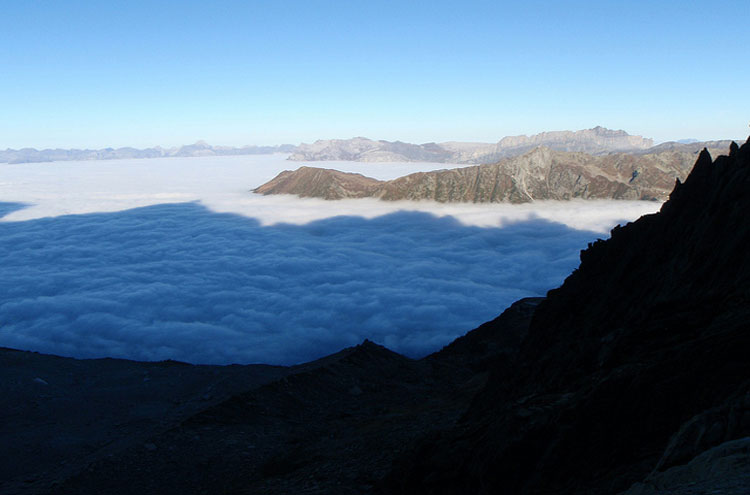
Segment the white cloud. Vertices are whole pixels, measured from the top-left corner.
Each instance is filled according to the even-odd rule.
[[[14,205],[0,205],[0,272],[0,345],[80,357],[109,356],[152,360],[169,358],[201,363],[262,362],[287,364],[315,358],[368,338],[415,357],[430,352],[497,314],[519,297],[542,294],[559,283],[578,264],[578,250],[616,223],[657,209],[659,204],[631,202],[578,202],[523,205],[442,205],[431,203],[390,203],[368,200],[328,202],[284,196],[264,197],[246,192],[295,163],[268,156],[1,165],[0,199],[33,205],[13,212]],[[389,165],[342,162],[338,167],[381,177],[444,165],[407,164]]]

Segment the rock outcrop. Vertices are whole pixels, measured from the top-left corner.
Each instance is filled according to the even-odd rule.
[[[384,182],[332,170],[303,167],[294,172],[286,171],[254,191],[263,194],[292,194],[329,199],[353,198],[370,196],[386,200],[430,200],[442,202],[506,202],[519,203],[537,200],[600,199],[661,200],[667,197],[676,179],[685,179],[696,156],[689,152],[668,150],[650,154],[634,154],[618,153],[596,156],[580,152],[555,151],[546,147],[539,147],[520,156],[505,159],[493,164],[417,173]],[[323,182],[332,187],[320,187]]]

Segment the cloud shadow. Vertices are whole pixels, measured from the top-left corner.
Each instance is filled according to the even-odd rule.
[[[4,202],[0,202],[0,219],[1,219],[13,212],[27,208],[29,205],[21,203]]]
[[[369,219],[341,216],[299,225],[262,226],[257,220],[234,214],[214,213],[197,203],[155,205],[113,213],[99,213],[0,223],[0,345],[74,357],[116,357],[143,360],[174,359],[197,363],[252,363],[291,364],[317,358],[368,338],[412,357],[423,356],[494,316],[520,297],[539,295],[556,286],[577,266],[579,250],[601,235],[536,218],[496,228],[467,227],[451,217],[404,211]],[[1,202],[0,215],[19,207]]]

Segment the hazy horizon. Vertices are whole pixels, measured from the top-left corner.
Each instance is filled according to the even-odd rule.
[[[9,150],[34,149],[41,151],[48,149],[75,150],[94,150],[132,148],[142,150],[160,148],[166,150],[178,149],[185,146],[200,144],[205,144],[215,148],[233,148],[240,149],[244,147],[277,147],[286,145],[299,146],[305,144],[309,144],[320,141],[340,140],[344,141],[359,138],[365,138],[373,141],[410,142],[400,139],[389,140],[370,136],[351,136],[347,137],[324,137],[306,142],[264,143],[240,143],[210,142],[204,139],[199,139],[195,141],[176,144],[156,144],[149,146],[134,146],[130,145],[94,147],[54,147],[28,146],[24,148],[10,148],[0,149],[5,151]],[[750,128],[747,137],[722,137],[707,139],[699,139],[687,137],[665,141],[654,140],[654,147],[667,142],[676,142],[685,143],[730,140],[741,143],[750,138]],[[515,134],[515,135],[502,136],[492,141],[483,142],[476,140],[463,141],[455,140],[415,142],[410,144],[420,145],[434,143],[438,144],[456,142],[487,144],[495,144],[507,137],[528,136],[534,135]],[[592,129],[598,126],[594,126],[583,129],[560,129],[543,131],[539,133],[569,131],[573,132]],[[632,136],[637,136],[624,129],[609,129],[616,131],[624,131]],[[281,154],[288,153],[283,151],[276,151]],[[652,138],[648,136],[640,136],[647,139]],[[450,165],[447,161],[444,165]],[[452,165],[462,165],[458,163]]]
[[[143,149],[159,148],[166,149],[175,149],[196,144],[205,144],[215,147],[237,148],[250,147],[270,147],[288,145],[298,146],[302,144],[308,144],[317,141],[340,140],[346,140],[358,138],[365,138],[373,141],[408,142],[402,139],[385,139],[369,136],[349,136],[345,137],[323,137],[308,141],[303,141],[276,143],[239,143],[211,142],[205,139],[198,139],[194,141],[174,144],[165,144],[159,143],[146,146],[135,146],[131,145],[113,146],[89,147],[63,146],[52,147],[34,146],[26,146],[22,148],[7,147],[2,149],[7,150],[34,149],[38,150],[51,149],[60,149],[67,150],[78,149],[82,150],[87,149],[91,150],[128,148]],[[738,137],[724,136],[706,139],[700,139],[689,137],[683,137],[666,141],[659,141],[654,138],[654,146],[668,142],[695,142],[733,140],[739,143],[744,142],[746,137]],[[494,144],[506,137],[531,136],[535,134],[513,134],[505,136],[501,136],[491,141],[467,140],[462,141],[455,139],[439,141],[435,140],[409,143],[419,145],[433,143],[439,144],[453,142]],[[592,129],[598,126],[593,126],[583,129],[558,129],[542,131],[536,134],[548,132],[578,131]],[[625,129],[609,129],[617,131],[622,130],[632,136],[636,136]],[[649,140],[650,136],[640,136]],[[747,135],[750,136],[750,128]]]

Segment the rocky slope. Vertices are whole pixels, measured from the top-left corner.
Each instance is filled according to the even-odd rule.
[[[135,445],[143,449],[149,438],[168,427],[249,388],[279,379],[289,373],[289,368],[260,365],[238,366],[197,366],[171,361],[148,363],[114,359],[80,360],[0,348],[0,456],[0,493],[46,493],[53,482],[76,474],[90,463]]]
[[[0,444],[19,459],[0,478],[2,493],[109,494],[245,493],[530,494],[747,494],[750,453],[750,265],[747,254],[750,241],[750,142],[713,162],[707,152],[702,153],[685,183],[678,183],[660,212],[614,230],[610,239],[594,243],[581,253],[581,266],[545,298],[519,300],[500,316],[422,360],[411,360],[369,342],[308,364],[290,368],[197,367],[176,363],[138,363],[109,360],[82,361],[3,350]]]
[[[600,127],[577,131],[561,131],[545,132],[530,136],[521,135],[504,137],[497,143],[470,143],[460,142],[428,143],[419,145],[400,142],[376,141],[361,137],[344,140],[320,140],[310,144],[301,144],[289,159],[296,161],[331,161],[340,160],[374,162],[401,161],[423,161],[445,163],[488,163],[496,161],[503,157],[519,155],[539,146],[546,146],[552,149],[566,151],[579,151],[595,154],[623,151],[643,150],[653,146],[653,140],[637,136],[632,136],[621,130],[616,131]]]
[[[314,197],[332,200],[338,199],[370,197],[376,194],[383,182],[360,174],[348,173],[333,170],[310,167],[301,167],[295,171],[284,171],[267,183],[255,189],[254,192],[265,195],[272,194],[295,194],[301,197]]]
[[[505,159],[493,164],[411,174],[394,180],[383,182],[333,170],[304,167],[292,172],[286,171],[253,191],[262,194],[292,194],[329,199],[355,198],[368,196],[388,200],[430,200],[442,202],[506,202],[521,203],[535,200],[602,199],[664,200],[671,190],[676,179],[686,177],[696,157],[692,152],[668,150],[646,154],[634,154],[618,153],[596,156],[585,153],[557,151],[540,146],[520,156]]]

